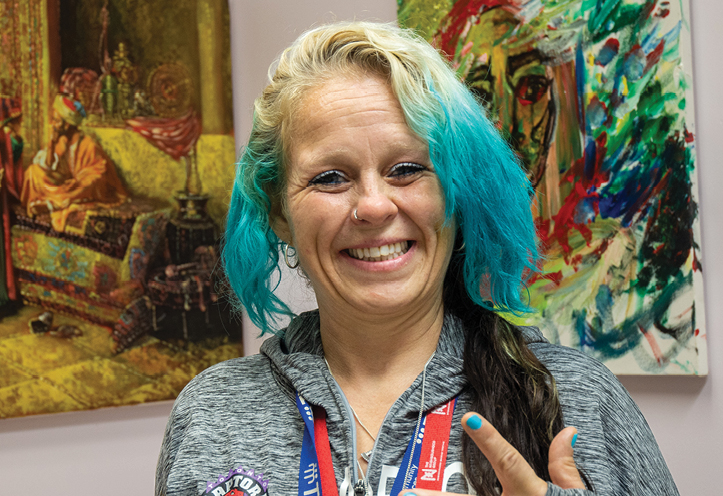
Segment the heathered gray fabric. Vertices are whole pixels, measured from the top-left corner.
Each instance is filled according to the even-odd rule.
[[[294,402],[296,389],[310,403],[322,406],[326,410],[331,449],[340,496],[353,495],[350,484],[343,482],[353,468],[352,420],[347,413],[346,402],[324,363],[319,331],[318,312],[309,312],[294,320],[282,338],[271,338],[263,344],[260,355],[230,360],[216,365],[202,372],[179,394],[169,419],[157,467],[156,495],[195,496],[205,493],[208,482],[239,466],[264,474],[270,495],[297,495],[300,455],[304,424]],[[534,328],[521,328],[530,348],[552,373],[557,383],[565,424],[577,427],[579,435],[574,451],[577,465],[585,470],[594,485],[595,495],[679,495],[647,422],[626,391],[605,366],[578,351],[550,344]],[[393,405],[379,432],[367,476],[375,495],[389,495],[393,478],[386,477],[384,487],[378,487],[382,475],[399,466],[417,418],[421,396],[421,375]],[[460,393],[466,382],[461,372],[464,336],[455,319],[448,316],[445,321],[436,353],[428,367],[424,409],[431,409]],[[463,474],[454,472],[461,466],[461,417],[469,408],[469,397],[461,393],[455,412],[446,469],[452,474],[446,487],[448,492],[467,493],[468,489]],[[593,494],[584,490],[564,490],[549,483],[548,496],[569,496]]]

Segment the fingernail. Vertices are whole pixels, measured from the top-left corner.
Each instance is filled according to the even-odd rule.
[[[416,496],[416,494],[412,492],[407,492],[402,496]]]
[[[575,433],[572,438],[571,443],[571,447],[573,447],[575,446],[578,435],[579,434]]]
[[[482,425],[482,418],[477,415],[473,415],[468,418],[466,422],[467,426],[473,430],[478,430]]]

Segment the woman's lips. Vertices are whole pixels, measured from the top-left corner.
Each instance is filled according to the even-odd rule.
[[[364,261],[375,262],[390,260],[400,257],[404,254],[411,248],[413,241],[403,241],[390,244],[367,248],[352,248],[345,250],[349,256],[355,259]]]

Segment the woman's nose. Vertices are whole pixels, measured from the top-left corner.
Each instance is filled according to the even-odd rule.
[[[375,225],[385,223],[396,215],[398,211],[398,207],[391,197],[390,187],[385,184],[378,184],[368,184],[363,187],[357,202],[353,207],[351,216],[353,221],[358,223]]]

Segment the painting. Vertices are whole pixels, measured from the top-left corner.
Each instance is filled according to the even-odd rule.
[[[517,322],[539,326],[550,341],[577,348],[599,359],[617,374],[707,374],[706,330],[704,322],[691,61],[689,7],[686,0],[398,0],[399,24],[412,28],[438,48],[487,110],[488,114],[516,151],[535,189],[532,206],[544,259],[528,287],[531,305],[538,311],[531,317],[511,317]]]
[[[240,323],[222,297],[223,281],[217,269],[220,235],[230,195],[236,153],[233,132],[228,4],[223,0],[1,0],[0,5],[0,213],[0,418],[90,409],[173,399],[194,375],[218,361],[242,355]]]

